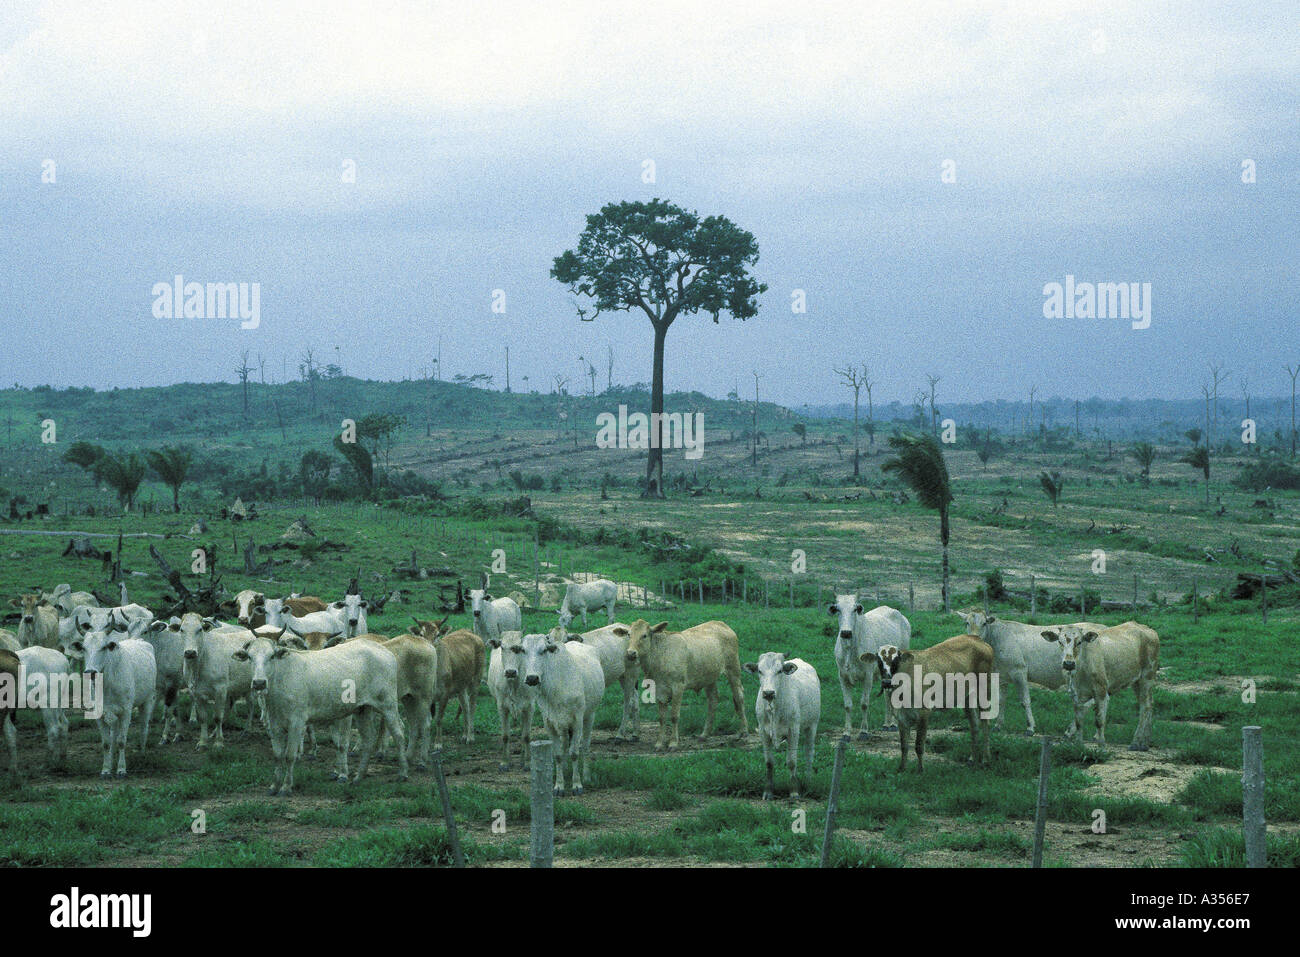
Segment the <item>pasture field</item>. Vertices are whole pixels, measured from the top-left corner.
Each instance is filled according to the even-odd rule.
[[[762,757],[756,733],[738,742],[734,714],[723,692],[715,736],[698,743],[704,715],[703,696],[688,695],[682,710],[682,749],[671,754],[654,753],[655,708],[642,705],[640,742],[614,742],[620,704],[609,691],[598,715],[588,791],[556,802],[557,865],[809,865],[817,863],[833,754],[843,715],[833,656],[834,630],[822,600],[834,587],[854,580],[907,613],[907,581],[914,580],[913,647],[925,647],[962,630],[957,619],[938,610],[934,516],[912,504],[838,499],[846,490],[791,489],[779,498],[717,494],[648,504],[619,489],[600,500],[592,489],[531,492],[533,514],[511,517],[489,508],[351,505],[266,508],[256,522],[231,524],[202,509],[211,530],[194,541],[185,536],[197,514],[58,515],[20,529],[65,532],[59,535],[0,534],[0,583],[10,595],[36,584],[105,588],[98,563],[59,557],[70,531],[172,536],[123,539],[123,564],[131,599],[157,608],[168,588],[146,551],[152,543],[179,569],[199,543],[210,546],[227,587],[335,595],[359,569],[364,593],[402,592],[371,620],[371,631],[397,633],[415,616],[439,618],[440,577],[405,579],[392,570],[416,551],[419,565],[444,567],[469,582],[504,548],[507,565],[492,589],[534,596],[532,541],[541,540],[543,593],[576,572],[598,574],[649,589],[649,608],[621,605],[618,617],[685,626],[713,618],[726,620],[739,635],[743,662],[776,649],[812,662],[822,680],[822,712],[814,774],[801,801],[790,802],[783,764],[778,761],[776,802],[762,802]],[[1000,567],[1012,589],[1034,574],[1055,594],[1077,592],[1093,548],[1116,538],[1103,596],[1131,599],[1132,569],[1142,582],[1140,618],[1162,637],[1153,750],[1128,752],[1136,708],[1129,690],[1111,701],[1107,746],[1063,744],[1054,749],[1045,861],[1054,866],[1218,866],[1241,863],[1241,726],[1263,726],[1271,864],[1300,865],[1300,655],[1294,599],[1271,608],[1265,626],[1255,605],[1219,595],[1237,568],[1258,568],[1259,558],[1287,559],[1295,550],[1296,501],[1282,498],[1266,524],[1225,489],[1224,501],[1241,521],[1195,512],[1194,489],[1075,486],[1056,510],[1034,488],[971,476],[955,454],[954,607],[970,600],[984,573]],[[391,756],[350,787],[329,780],[333,749],[300,764],[293,797],[267,798],[272,756],[264,730],[241,739],[242,709],[222,750],[198,754],[192,727],[182,742],[140,753],[133,742],[127,781],[99,781],[99,732],[74,716],[68,770],[55,774],[44,768],[43,729],[33,713],[18,716],[25,787],[0,786],[0,863],[19,865],[441,865],[451,861],[431,774],[417,771],[399,784]],[[932,726],[926,773],[896,774],[897,736],[852,742],[845,768],[833,861],[841,866],[1026,866],[1030,857],[1039,743],[1024,736],[1024,713],[1012,702],[989,768],[967,767],[968,739],[955,718]],[[463,845],[473,866],[524,866],[528,847],[527,773],[518,764],[501,771],[494,702],[481,687],[472,745],[458,741],[448,720],[444,762]],[[634,545],[642,528],[714,547],[745,576],[750,602],[725,601],[711,584],[704,603],[657,596],[658,586],[724,568],[710,557]],[[267,545],[300,514],[336,551],[316,545],[264,553],[277,562],[264,581],[242,575],[239,553],[248,537]],[[1059,736],[1069,721],[1067,697],[1038,689],[1033,700],[1041,732]],[[790,549],[805,548],[810,566],[793,609],[786,606]],[[1236,539],[1240,550],[1209,566],[1194,560],[1202,545]],[[524,630],[542,631],[554,624],[554,600],[524,611]],[[1197,623],[1181,598],[1194,574],[1208,599]],[[1131,526],[1113,534],[1087,534],[1087,521]],[[756,681],[746,675],[745,704],[751,726]],[[1132,614],[1089,611],[1089,618],[1116,624]],[[993,602],[1003,617],[1026,618],[1027,612]],[[767,608],[758,590],[759,577],[771,580]],[[1039,622],[1076,618],[1039,609]],[[878,730],[884,702],[874,701],[872,723]],[[988,516],[1003,496],[1016,507]],[[511,496],[484,494],[488,506]]]

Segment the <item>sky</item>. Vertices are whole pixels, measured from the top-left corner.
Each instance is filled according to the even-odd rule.
[[[303,349],[366,379],[423,375],[441,348],[443,378],[488,372],[501,387],[508,345],[513,386],[548,389],[555,374],[582,382],[584,355],[605,375],[606,348],[615,349],[615,382],[650,380],[652,333],[644,316],[609,314],[581,323],[567,290],[548,276],[554,256],[575,245],[588,215],[610,201],[663,198],[705,215],[721,214],[755,235],[761,252],[754,275],[768,286],[753,320],[681,317],[668,334],[666,388],[752,395],[794,406],[846,400],[833,368],[867,364],[880,402],[907,401],[936,375],[941,402],[1038,397],[1194,397],[1215,362],[1258,395],[1290,394],[1285,363],[1300,363],[1300,176],[1300,22],[1293,0],[1241,3],[1010,2],[676,3],[163,2],[156,0],[3,0],[0,12],[0,383],[108,388],[232,379],[242,351],[265,358],[267,379],[294,376]],[[1149,328],[1118,318],[1045,318],[1045,284],[1151,283]],[[155,316],[155,286],[185,281],[258,283],[261,321]]]

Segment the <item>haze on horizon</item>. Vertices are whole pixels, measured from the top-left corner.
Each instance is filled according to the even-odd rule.
[[[682,317],[668,334],[667,390],[750,396],[757,371],[762,398],[794,407],[847,401],[830,368],[867,362],[877,380],[876,403],[907,402],[935,374],[944,403],[1047,397],[1194,398],[1212,360],[1267,397],[1290,391],[1283,365],[1298,362],[1300,20],[1292,3],[1154,5],[1120,2],[886,3],[604,4],[315,3],[11,0],[0,9],[0,318],[5,334],[4,384],[112,387],[231,379],[243,349],[266,356],[268,377],[293,376],[304,345],[358,377],[395,380],[427,371],[441,341],[443,375],[491,373],[501,387],[508,343],[513,382],[544,390],[556,371],[580,384],[586,354],[603,374],[606,344],[616,347],[615,382],[648,382],[652,339],[645,317],[610,315],[583,324],[549,267],[604,202],[661,197],[706,215],[720,213],[756,235],[762,255],[755,275],[770,286],[753,321]],[[1151,328],[1116,319],[1044,319],[1043,286],[1072,275],[1079,281],[1152,283]],[[259,282],[262,321],[155,319],[151,288],[179,274],[194,282]],[[791,313],[792,291],[806,292],[807,314]],[[491,311],[495,289],[506,292],[506,314]]]

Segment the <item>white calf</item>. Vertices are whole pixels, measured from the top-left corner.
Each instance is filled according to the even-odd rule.
[[[562,626],[552,631],[552,638],[567,641],[578,641],[596,652],[603,670],[607,689],[616,683],[620,685],[623,697],[623,709],[620,725],[615,735],[615,739],[635,741],[639,739],[639,704],[638,683],[641,673],[639,661],[627,659],[630,630],[627,626],[615,623],[579,635],[566,633]]]
[[[581,614],[584,628],[588,626],[588,613],[603,608],[607,616],[607,623],[613,623],[618,588],[614,582],[604,579],[599,579],[594,581],[580,583],[576,582],[568,584],[561,606],[558,611],[559,624],[567,629],[574,617],[575,613]]]
[[[103,715],[99,721],[103,752],[101,778],[112,777],[113,755],[117,754],[116,776],[123,779],[127,776],[126,754],[128,733],[133,712],[139,708],[142,712],[141,752],[147,748],[148,733],[156,695],[156,663],[152,646],[140,639],[127,638],[120,632],[94,631],[84,637],[85,673],[101,683],[103,699]]]
[[[806,739],[807,773],[811,777],[815,747],[816,733],[821,711],[820,680],[813,666],[798,658],[786,659],[783,653],[769,652],[760,656],[757,662],[744,664],[745,670],[759,677],[759,688],[756,700],[757,725],[763,746],[766,766],[766,780],[763,800],[772,800],[774,790],[774,769],[773,752],[784,740],[788,742],[787,765],[791,780],[790,798],[799,799],[801,790],[797,772],[798,749],[802,739]]]
[[[869,706],[872,690],[877,679],[875,664],[863,664],[862,655],[869,653],[872,660],[882,646],[890,645],[905,651],[910,647],[911,626],[905,616],[893,608],[881,605],[865,613],[855,594],[836,596],[836,603],[829,606],[829,613],[838,618],[838,625],[835,655],[845,715],[844,735],[852,736],[852,691],[854,686],[861,684],[861,719],[859,739],[870,738]],[[896,727],[896,717],[891,703],[887,699],[885,723],[881,730],[891,730]]]
[[[521,677],[524,659],[523,636],[519,630],[505,631],[499,638],[489,640],[492,649],[488,663],[487,680],[488,687],[496,703],[501,727],[502,757],[500,769],[505,770],[509,768],[510,754],[509,734],[512,722],[518,723],[522,736],[521,761],[527,765],[535,698],[524,686]]]
[[[604,693],[604,676],[596,653],[580,644],[555,642],[548,635],[531,634],[522,641],[525,671],[524,683],[534,693],[551,740],[556,762],[554,790],[557,795],[564,796],[564,766],[568,764],[572,795],[582,795],[584,778],[589,778],[589,751],[596,710]]]

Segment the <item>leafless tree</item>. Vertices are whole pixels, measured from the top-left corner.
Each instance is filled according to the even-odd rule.
[[[1296,417],[1296,408],[1297,376],[1300,376],[1300,364],[1293,366],[1289,365],[1285,367],[1291,378],[1292,387],[1291,396],[1291,456],[1293,460],[1296,456],[1297,444]]]
[[[860,455],[859,402],[861,390],[865,387],[867,376],[867,370],[865,365],[859,368],[851,366],[841,369],[833,369],[834,373],[839,376],[843,384],[852,389],[854,397],[854,425],[853,430],[854,440],[853,476],[856,480],[860,476],[860,470],[859,459]]]
[[[249,379],[252,369],[249,364],[249,358],[250,354],[248,350],[245,350],[241,353],[240,364],[235,370],[242,387],[243,413],[246,417],[249,410],[248,387]]]
[[[1213,423],[1217,426],[1218,418],[1218,409],[1217,405],[1220,386],[1228,380],[1228,374],[1223,368],[1221,364],[1210,364],[1210,369],[1212,380]],[[1212,435],[1207,440],[1207,446],[1212,446]]]
[[[929,392],[929,401],[931,413],[932,432],[937,434],[936,386],[942,378],[931,375],[927,375],[927,380]]]

